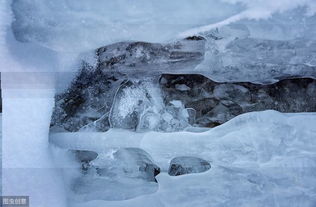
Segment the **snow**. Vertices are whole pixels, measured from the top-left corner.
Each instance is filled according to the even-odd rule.
[[[286,12],[300,7],[306,7],[306,16],[311,16],[315,14],[316,10],[316,2],[313,0],[283,0],[275,1],[269,0],[271,1],[258,0],[252,1],[254,0],[223,0],[226,2],[235,3],[239,3],[244,4],[246,8],[242,11],[237,14],[233,15],[228,18],[218,22],[196,28],[191,29],[180,34],[180,37],[185,37],[195,35],[200,33],[207,32],[213,29],[222,27],[239,21],[246,20],[254,20],[269,19],[273,14]]]
[[[3,195],[25,195],[30,196],[31,205],[36,206],[64,206],[65,200],[63,189],[64,185],[61,178],[60,170],[56,169],[50,154],[48,142],[48,129],[53,101],[53,93],[32,90],[18,90],[2,88],[3,96],[3,114],[2,161],[2,191]],[[6,78],[5,74],[2,78],[4,82]],[[31,91],[31,94],[26,92]]]
[[[133,133],[129,131],[114,129],[104,133],[61,133],[51,134],[50,141],[61,147],[76,149],[92,150],[104,153],[114,148],[121,147],[139,147],[149,153],[157,165],[162,169],[162,173],[157,176],[159,187],[155,193],[134,198],[129,200],[119,201],[93,201],[82,203],[78,203],[74,206],[125,206],[138,206],[143,203],[150,203],[154,206],[207,206],[211,204],[215,206],[314,206],[316,202],[316,177],[315,173],[316,167],[316,133],[315,129],[316,119],[315,113],[284,114],[274,111],[266,111],[262,112],[254,112],[241,115],[218,127],[202,132],[192,132],[188,131],[171,133],[150,132],[142,133]],[[199,157],[210,162],[212,167],[209,171],[198,174],[192,174],[176,177],[170,177],[167,173],[170,160],[179,156],[190,156]]]
[[[16,41],[10,28],[11,20],[10,1],[0,1],[0,39],[1,79],[2,101],[3,106],[2,127],[2,195],[19,195],[30,196],[30,204],[35,207],[66,206],[66,198],[64,195],[64,184],[62,179],[60,170],[55,168],[48,146],[48,129],[50,121],[50,116],[53,104],[54,86],[54,72],[59,61],[56,61],[56,53],[46,48],[30,43],[23,43]]]

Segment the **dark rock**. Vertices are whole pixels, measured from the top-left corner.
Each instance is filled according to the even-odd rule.
[[[205,38],[200,36],[190,36],[184,39],[189,40],[197,40],[195,41],[205,40]]]
[[[95,151],[81,150],[69,150],[76,155],[75,156],[75,157],[78,162],[80,162],[81,166],[81,170],[83,174],[87,174],[88,170],[92,167],[91,166],[90,162],[98,157],[98,153],[94,152]]]
[[[72,150],[75,154],[77,160],[81,162],[88,162],[86,163],[90,162],[98,157],[98,153],[97,153],[93,151],[83,150]]]
[[[174,75],[166,74],[161,76],[160,83],[162,89],[165,102],[169,102],[173,100],[179,100],[184,104],[186,108],[191,108],[195,110],[196,114],[194,125],[198,126],[209,127],[217,126],[227,121],[240,114],[253,111],[260,111],[269,109],[284,112],[316,112],[316,98],[315,94],[316,88],[316,80],[308,78],[299,78],[287,79],[271,84],[265,85],[246,82],[221,83],[215,82],[201,75]],[[178,84],[185,84],[190,87],[184,91],[177,88]]]
[[[194,157],[190,157],[185,156],[181,157],[177,157],[171,160],[168,172],[169,175],[173,176],[177,176],[187,174],[204,172],[210,169],[212,167],[211,166],[207,161],[200,158]]]
[[[125,148],[118,150],[114,155],[115,159],[122,160],[125,164],[124,169],[126,172],[131,171],[137,170],[140,172],[137,176],[137,177],[150,181],[156,181],[155,176],[159,174],[160,172],[160,168],[155,164],[154,163],[151,157],[148,153],[143,150],[139,148]]]
[[[143,179],[147,181],[152,181],[156,182],[155,176],[160,173],[160,169],[153,161],[151,157],[148,153],[143,150],[139,148],[123,148],[116,151],[113,155],[113,162],[115,162],[115,166],[110,169],[105,166],[95,166],[97,169],[97,173],[101,176],[105,176],[112,177],[118,175],[123,177]]]

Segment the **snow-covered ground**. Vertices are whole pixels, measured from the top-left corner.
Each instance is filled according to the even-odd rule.
[[[52,94],[43,93],[39,91],[31,90],[26,91],[20,90],[15,90],[3,89],[3,110],[5,111],[3,115],[2,148],[2,191],[3,195],[25,195],[30,196],[30,206],[57,206],[64,207],[66,199],[63,190],[64,186],[59,169],[55,167],[49,151],[48,138],[48,129],[53,101]]]

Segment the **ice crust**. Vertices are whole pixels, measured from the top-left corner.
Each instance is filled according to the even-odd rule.
[[[158,192],[128,200],[112,202],[102,201],[92,201],[82,204],[78,204],[74,206],[136,206],[150,202],[152,206],[210,206],[262,206],[302,206],[311,207],[315,205],[316,167],[316,155],[314,150],[316,146],[315,113],[284,114],[274,111],[265,111],[263,112],[254,112],[241,115],[220,126],[204,132],[189,132],[161,133],[157,132],[137,133],[116,129],[112,129],[104,133],[93,133],[89,135],[89,139],[81,133],[59,133],[51,136],[51,142],[61,147],[90,150],[105,152],[110,149],[129,146],[140,147],[150,154],[157,165],[161,167],[162,173],[156,177],[159,185]],[[167,173],[170,160],[179,156],[188,156],[199,157],[211,163],[212,167],[209,171],[203,173],[185,175],[178,177],[170,177]]]
[[[128,0],[111,0],[107,1],[97,0],[92,3],[84,0],[71,1],[67,0],[47,1],[49,0],[25,0],[23,1],[13,1],[12,8],[15,16],[15,20],[13,24],[13,28],[16,38],[23,41],[35,42],[50,48],[61,51],[82,51],[92,49],[115,42],[130,40],[136,40],[156,42],[166,41],[173,38],[181,31],[204,24],[212,23],[236,13],[241,6],[235,7],[234,5],[219,1],[200,0],[193,2],[189,0],[179,1],[152,1],[142,0],[137,2]]]
[[[66,59],[65,62],[78,61],[77,57],[102,46],[124,41],[141,41],[159,43],[171,42],[194,35],[201,35],[207,39],[207,46],[204,60],[199,66],[191,68],[189,73],[202,74],[216,81],[226,81],[275,82],[279,77],[290,76],[316,77],[315,72],[315,53],[313,49],[315,45],[316,3],[312,0],[284,0],[276,2],[272,0],[264,1],[259,0],[255,1],[244,0],[232,1],[225,0],[214,1],[200,0],[193,2],[188,0],[182,1],[140,1],[131,3],[129,0],[111,1],[106,2],[99,0],[92,4],[82,0],[74,2],[67,0],[48,1],[36,0],[28,0],[20,1],[14,0],[11,5],[13,16],[12,30],[16,39],[22,42],[27,42],[42,46],[58,52],[59,59]]]

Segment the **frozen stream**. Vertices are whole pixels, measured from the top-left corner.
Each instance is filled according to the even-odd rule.
[[[316,14],[316,0],[197,0],[153,1],[141,0],[133,3],[129,0],[90,1],[82,0],[9,0],[0,2],[0,63],[3,109],[2,118],[2,195],[30,195],[30,207],[195,207],[229,207],[233,206],[250,207],[316,207],[316,113],[281,113],[270,110],[242,114],[219,126],[212,129],[189,127],[182,131],[172,133],[147,131],[143,132],[113,128],[105,132],[49,133],[56,91],[65,89],[65,85],[56,86],[55,77],[71,75],[79,69],[81,59],[95,65],[93,50],[104,46],[123,41],[145,41],[167,45],[192,35],[201,35],[206,43],[202,61],[197,67],[189,65],[185,72],[203,74],[216,81],[246,81],[264,83],[276,82],[280,77],[316,77]],[[71,158],[69,150],[89,150],[97,152],[99,157],[91,163],[109,161],[109,166],[116,166],[112,161],[113,153],[124,147],[140,148],[146,151],[162,171],[150,182],[128,179],[119,182],[102,178],[79,189],[79,194],[75,196],[71,189],[71,178],[76,177],[81,166]],[[201,158],[209,162],[211,167],[207,172],[170,177],[167,171],[171,160],[179,156],[191,156]],[[142,57],[142,51],[135,51],[136,57]],[[110,63],[118,60],[110,56]],[[119,54],[114,48],[111,55]],[[186,90],[185,85],[181,85],[180,90]],[[146,60],[144,69],[148,71]],[[176,58],[179,53],[172,53]]]
[[[53,144],[70,149],[91,150],[101,153],[110,153],[111,149],[119,147],[138,147],[147,151],[162,169],[162,173],[157,177],[159,187],[156,193],[125,201],[93,201],[77,206],[138,206],[142,203],[150,202],[152,206],[229,206],[233,205],[244,206],[312,206],[316,204],[316,177],[315,173],[316,167],[316,133],[315,129],[316,117],[314,113],[282,114],[275,111],[266,111],[243,114],[218,127],[204,132],[192,132],[162,133],[155,132],[137,133],[113,129],[105,133],[57,133],[52,135],[50,139]],[[166,172],[170,160],[178,156],[193,156],[203,158],[211,163],[212,168],[205,173],[175,177],[170,177]],[[59,156],[67,156],[59,151]]]

